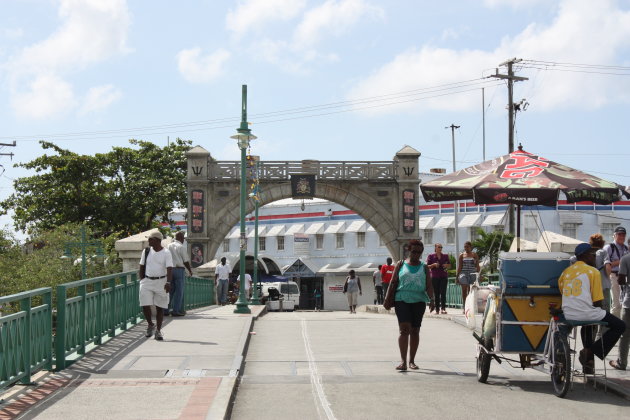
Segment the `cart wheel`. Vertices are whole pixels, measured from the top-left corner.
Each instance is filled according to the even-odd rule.
[[[553,385],[556,396],[563,398],[567,393],[571,384],[571,364],[570,351],[567,339],[565,335],[558,332],[554,333],[553,341],[554,349],[552,356],[551,380]]]
[[[476,368],[477,376],[478,381],[482,383],[486,383],[489,373],[492,356],[486,352],[482,347],[479,354],[477,358]],[[492,339],[484,339],[484,347],[491,351],[493,348]]]

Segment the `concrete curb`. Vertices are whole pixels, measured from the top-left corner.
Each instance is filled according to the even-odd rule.
[[[247,321],[243,327],[239,341],[237,345],[235,354],[230,371],[229,376],[222,378],[210,408],[206,416],[206,420],[225,420],[230,418],[234,401],[240,380],[251,336],[255,319],[256,320],[268,312],[265,305],[258,315],[252,315]]]

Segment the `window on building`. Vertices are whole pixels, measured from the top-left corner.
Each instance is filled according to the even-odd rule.
[[[336,248],[339,249],[343,249],[344,247],[344,233],[337,233],[336,236]]]
[[[259,242],[259,251],[265,251],[266,249],[266,237],[260,237],[258,238]]]
[[[316,234],[315,237],[316,249],[320,250],[323,249],[324,237],[324,235],[322,234]]]
[[[454,244],[455,242],[455,229],[453,228],[447,228],[446,231],[446,243],[450,244]]]
[[[276,237],[277,241],[277,250],[279,251],[284,250],[285,242],[285,237],[283,236],[278,236]]]
[[[524,239],[534,242],[538,242],[540,234],[539,226],[540,224],[537,215],[533,215],[529,214],[530,215],[524,215],[523,220],[522,218],[523,223],[524,233]]]
[[[614,230],[618,224],[616,223],[602,223],[600,227],[600,230],[603,237],[606,242],[611,242],[614,234]]]
[[[573,238],[577,239],[577,231],[579,224],[577,223],[564,223],[562,226],[562,235]]]
[[[471,241],[471,242],[476,240],[479,239],[480,236],[478,232],[479,227],[478,226],[474,226],[469,228],[469,241]]]
[[[229,252],[230,239],[224,239],[223,244],[223,252]]]
[[[357,247],[360,248],[365,248],[365,232],[357,232]]]
[[[433,244],[433,230],[431,229],[424,229],[422,234],[423,242],[426,248],[427,243],[428,244]]]

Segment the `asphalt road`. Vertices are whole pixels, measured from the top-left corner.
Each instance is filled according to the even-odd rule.
[[[232,419],[412,419],[424,418],[439,419],[492,418],[511,419],[560,418],[583,419],[603,418],[618,419],[628,417],[630,401],[576,381],[566,399],[560,399],[554,395],[548,375],[530,369],[524,370],[492,362],[488,384],[478,383],[475,372],[475,342],[467,328],[445,319],[425,318],[421,329],[420,346],[416,361],[421,370],[401,373],[393,369],[399,362],[397,343],[397,324],[394,315],[363,313],[353,315],[341,312],[295,312],[291,313],[269,313],[256,321],[247,354],[245,367],[232,412]]]

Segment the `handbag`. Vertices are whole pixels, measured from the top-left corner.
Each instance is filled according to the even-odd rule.
[[[389,284],[385,298],[384,297],[383,307],[387,310],[391,309],[394,305],[395,296],[398,285],[399,280],[398,275],[402,261],[402,260],[396,264],[392,278]]]

